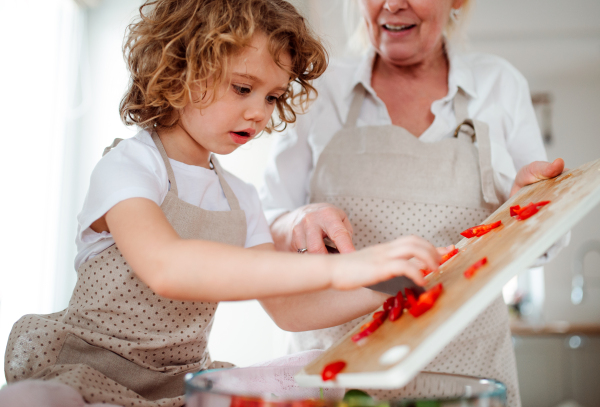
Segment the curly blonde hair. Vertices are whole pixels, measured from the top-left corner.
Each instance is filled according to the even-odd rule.
[[[141,6],[139,20],[129,25],[123,48],[124,56],[131,75],[129,86],[120,103],[121,120],[127,125],[136,124],[143,128],[171,128],[179,122],[179,111],[192,100],[192,89],[216,90],[226,78],[230,57],[250,43],[254,33],[259,32],[267,36],[268,49],[275,62],[291,76],[286,93],[275,102],[280,123],[271,119],[265,131],[282,130],[289,123],[295,123],[297,113],[305,110],[309,101],[316,97],[317,91],[310,83],[326,70],[328,57],[325,48],[309,29],[305,20],[292,5],[283,0],[148,0]],[[286,68],[280,63],[279,56],[287,52],[291,57],[291,67]],[[214,102],[214,96],[205,98],[200,101],[201,108]]]

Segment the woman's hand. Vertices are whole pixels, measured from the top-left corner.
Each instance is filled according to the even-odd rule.
[[[549,179],[560,175],[564,169],[564,161],[562,158],[558,158],[551,163],[542,161],[535,161],[521,168],[518,172],[511,190],[510,197],[514,195],[523,187],[527,185],[532,184],[541,180]]]
[[[390,242],[370,247],[351,254],[340,256],[335,255],[335,261],[332,273],[332,289],[345,290],[372,285],[398,276],[406,276],[422,287],[426,282],[420,269],[424,265],[429,270],[434,271],[438,270],[441,256],[437,249],[431,244],[422,238],[414,236],[409,236],[396,239]]]
[[[303,206],[281,216],[272,224],[271,229],[277,250],[294,252],[300,249],[308,249],[308,253],[328,253],[322,239],[329,237],[336,245],[340,253],[350,253],[355,251],[352,241],[352,227],[344,211],[328,203],[316,203]]]

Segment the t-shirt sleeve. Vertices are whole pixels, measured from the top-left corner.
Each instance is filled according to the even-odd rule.
[[[100,160],[92,172],[89,187],[82,210],[78,216],[79,229],[78,233],[84,235],[89,232],[90,225],[105,214],[119,202],[132,198],[143,198],[150,199],[158,205],[162,203],[168,189],[168,178],[158,151],[136,139],[129,139],[123,141]]]
[[[239,198],[240,200],[240,207],[246,212],[247,228],[247,233],[245,247],[247,248],[267,243],[273,243],[268,222],[263,211],[261,202],[257,190],[253,185],[245,184],[244,196]]]

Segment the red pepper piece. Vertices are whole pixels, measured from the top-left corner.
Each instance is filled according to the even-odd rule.
[[[383,316],[385,319],[384,315],[387,314],[385,311],[378,311],[373,314],[373,319],[382,319]]]
[[[367,323],[362,326],[360,331],[352,337],[352,341],[357,342],[363,338],[364,338],[370,335],[374,332],[383,324],[383,320],[379,319],[373,319],[373,320]]]
[[[418,302],[413,291],[409,288],[405,288],[405,292],[406,302],[405,308],[409,309]]]
[[[389,316],[389,320],[392,321],[399,319],[402,314],[404,307],[404,297],[403,297],[401,292],[398,292],[397,296],[393,298],[395,299],[394,305],[390,311]]]
[[[443,264],[458,253],[460,251],[456,248],[444,255],[442,257],[440,264],[441,265]]]
[[[535,205],[530,204],[520,210],[517,216],[517,220],[524,220],[536,214],[539,210]]]
[[[410,307],[409,311],[414,317],[418,317],[432,308],[434,304],[437,300],[441,293],[443,289],[442,283],[440,283],[420,295],[416,303]]]
[[[395,298],[396,297],[390,297],[384,302],[383,307],[384,311],[388,311],[394,306]]]
[[[438,264],[442,265],[443,264],[458,253],[460,251],[456,248],[442,256],[441,262]],[[432,273],[432,271],[427,269],[423,269],[419,270],[421,271],[424,277]]]
[[[460,233],[463,236],[467,238],[478,237],[482,236],[486,234],[490,231],[502,225],[502,221],[500,220],[490,224],[485,225],[481,225],[470,228]]]
[[[343,370],[346,366],[346,362],[342,361],[338,361],[329,364],[324,367],[322,373],[322,377],[323,381],[334,380],[339,372]]]
[[[511,216],[516,216],[518,220],[524,220],[534,215],[538,212],[540,207],[544,206],[550,203],[550,201],[539,201],[541,202],[534,203],[532,202],[522,208],[518,205],[514,206],[510,208],[510,212]]]
[[[420,269],[420,270],[422,273],[424,277],[432,273],[432,271],[425,269]]]
[[[474,274],[475,274],[477,270],[487,263],[487,257],[484,257],[475,263],[471,266],[464,272],[464,276],[468,279],[472,278]]]

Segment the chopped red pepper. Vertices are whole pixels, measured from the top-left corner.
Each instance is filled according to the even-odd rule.
[[[403,297],[401,292],[397,292],[399,293],[394,297],[394,305],[391,309],[389,315],[389,320],[392,321],[399,319],[402,314],[404,307],[404,297]]]
[[[540,207],[544,206],[550,203],[550,201],[539,201],[541,202],[534,203],[532,202],[522,208],[518,205],[510,207],[510,216],[516,216],[518,220],[524,220],[534,215],[538,212]]]
[[[440,264],[441,265],[443,264],[458,253],[460,251],[456,248],[442,256],[442,258]]]
[[[471,266],[464,272],[464,276],[468,279],[470,279],[475,274],[477,270],[487,263],[487,257],[484,257],[475,263]]]
[[[427,291],[421,294],[415,302],[410,306],[409,311],[414,317],[419,317],[433,307],[434,303],[435,303],[442,292],[443,288],[442,283],[436,285]],[[412,293],[414,299],[414,294],[410,291],[411,295]]]
[[[467,238],[478,237],[482,236],[486,234],[490,231],[502,225],[502,221],[500,220],[490,224],[485,225],[481,225],[470,228],[460,233],[463,236]]]
[[[418,302],[415,295],[413,291],[409,288],[405,288],[406,305],[405,306],[406,309],[409,309]]]
[[[338,361],[329,364],[324,367],[322,373],[322,377],[323,381],[334,380],[339,372],[343,370],[346,366],[346,362],[342,361]]]
[[[359,332],[351,337],[352,341],[357,342],[362,339],[370,335],[374,332],[383,324],[384,320],[380,319],[373,319],[372,321],[368,322],[362,326]]]
[[[387,315],[387,311],[378,311],[373,314],[373,319],[380,319],[385,320],[385,319]]]
[[[458,253],[460,251],[456,248],[442,256],[441,262],[438,264],[442,265],[443,264]],[[419,270],[421,271],[424,277],[432,273],[432,271],[427,269],[423,269]]]
[[[384,311],[389,311],[394,305],[395,301],[395,297],[390,297],[384,302],[383,307]]]

